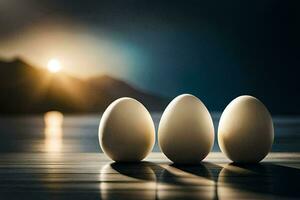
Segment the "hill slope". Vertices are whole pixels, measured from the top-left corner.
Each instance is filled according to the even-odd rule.
[[[1,94],[0,103],[0,113],[36,113],[45,112],[51,110],[59,110],[65,112],[101,112],[113,101],[118,98],[126,96],[134,98],[142,102],[149,110],[162,110],[168,102],[168,99],[153,95],[133,87],[124,81],[105,75],[84,80],[73,77],[63,73],[51,74],[48,71],[31,66],[22,60],[17,58],[11,61],[0,61],[0,90]]]

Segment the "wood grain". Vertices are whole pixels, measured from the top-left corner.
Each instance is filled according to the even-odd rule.
[[[142,163],[114,163],[101,153],[0,153],[0,199],[125,199],[248,199],[300,199],[300,193],[299,181],[300,177],[300,153],[270,153],[264,161],[256,165],[239,165],[233,164],[220,153],[215,152],[210,154],[203,162],[196,165],[175,165],[171,163],[160,153],[151,153]]]

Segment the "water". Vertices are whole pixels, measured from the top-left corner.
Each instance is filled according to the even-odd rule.
[[[0,118],[0,152],[101,152],[98,141],[98,126],[101,115],[64,115],[63,120],[59,123],[59,115],[47,120],[44,115],[38,115],[36,116],[1,117]],[[272,151],[281,152],[300,152],[300,117],[273,117],[275,130],[275,139]],[[156,130],[162,113],[152,113],[152,117],[154,121]],[[213,119],[216,130],[220,115],[220,114],[213,114]],[[160,151],[156,140],[153,151],[157,152]],[[219,151],[219,149],[216,140],[212,151]]]

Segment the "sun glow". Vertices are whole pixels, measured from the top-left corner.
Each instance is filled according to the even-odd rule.
[[[56,73],[60,71],[62,67],[61,68],[61,64],[59,60],[52,58],[54,59],[50,59],[48,62],[47,66],[48,70],[52,73]]]

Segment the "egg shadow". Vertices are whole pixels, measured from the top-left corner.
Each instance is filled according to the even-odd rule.
[[[232,163],[224,166],[219,175],[218,180],[218,199],[231,199],[235,198],[240,199],[245,197],[254,199],[261,198],[300,198],[299,182],[300,178],[300,170],[295,168],[289,167],[273,164],[240,164]]]
[[[136,199],[137,197],[140,199],[158,199],[162,200],[177,199],[216,199],[216,182],[215,180],[216,174],[213,175],[210,169],[217,170],[218,166],[208,163],[203,163],[194,165],[162,164],[157,164],[150,162],[128,163],[122,163],[116,162],[103,167],[105,168],[104,173],[109,176],[118,176],[118,178],[109,177],[101,180],[101,199]],[[124,178],[119,179],[120,176]]]
[[[156,200],[156,182],[157,180],[156,175],[152,169],[157,167],[155,164],[148,162],[126,163],[115,162],[110,164],[105,165],[101,170],[100,177],[100,191],[101,199],[109,200],[112,199],[134,199],[150,199]]]
[[[153,170],[154,169],[158,167],[156,164],[149,162],[144,161],[140,162],[115,162],[111,164],[110,163],[111,168],[118,172],[118,173],[134,178],[147,181],[156,181],[156,175]]]
[[[207,163],[203,164],[204,163],[198,163],[200,164],[186,165],[171,164],[166,167],[158,178],[157,191],[157,199],[169,200],[170,199],[215,199],[216,195],[216,183],[213,175],[210,170],[211,165]]]
[[[214,181],[217,182],[219,172],[221,171],[222,167],[218,165],[208,162],[199,162],[201,163],[193,164],[176,164],[174,163],[169,166],[177,167],[176,168],[188,173],[201,177],[209,179]]]

